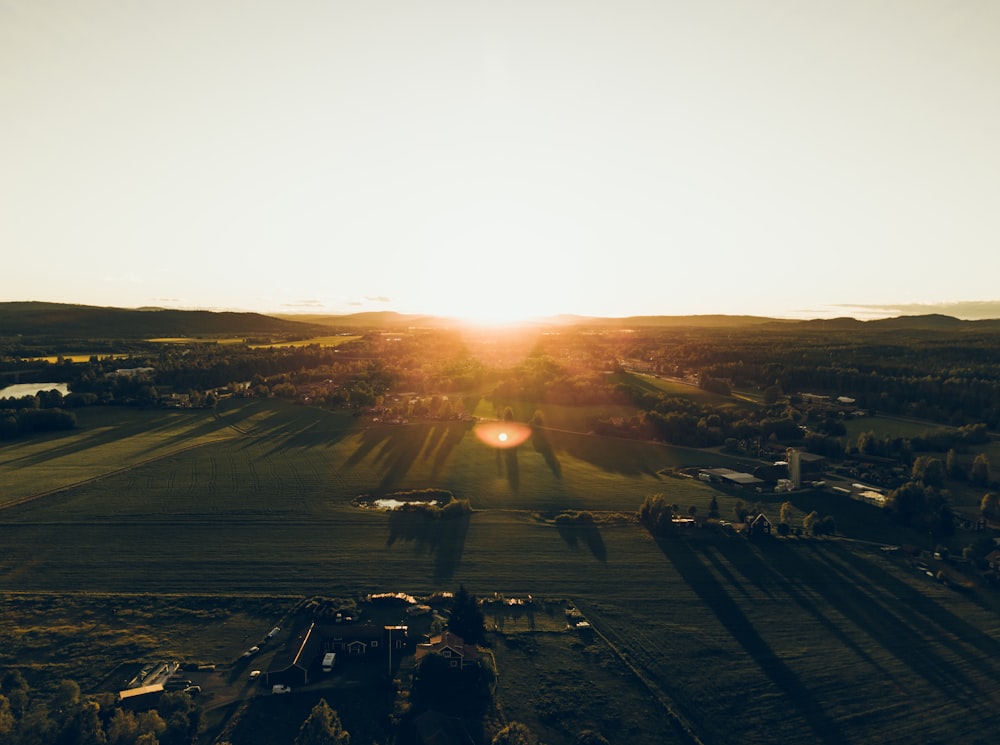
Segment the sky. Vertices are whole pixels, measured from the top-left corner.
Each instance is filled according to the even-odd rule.
[[[397,2],[206,0],[0,0],[0,301],[37,300],[123,307],[165,307],[337,313],[390,310],[498,321],[561,313],[608,316],[722,313],[782,317],[881,316],[946,310],[960,317],[1000,317],[1000,3],[990,0],[808,0]]]

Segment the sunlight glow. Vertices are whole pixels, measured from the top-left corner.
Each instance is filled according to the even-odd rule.
[[[531,436],[531,428],[526,425],[514,422],[501,422],[497,421],[480,423],[474,429],[475,434],[482,442],[491,447],[504,449],[516,447],[526,441]]]
[[[579,232],[571,221],[533,205],[505,200],[477,200],[439,214],[425,223],[419,243],[423,287],[433,288],[433,296],[425,300],[430,313],[454,318],[478,325],[507,325],[556,314],[569,307],[567,296],[581,291],[586,285],[577,275],[581,257],[573,256],[582,244]]]

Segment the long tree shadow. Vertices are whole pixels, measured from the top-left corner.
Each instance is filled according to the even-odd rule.
[[[463,422],[442,423],[443,432],[433,453],[433,459],[431,475],[432,480],[436,480],[454,449],[471,429],[472,424]]]
[[[420,509],[398,509],[389,512],[389,534],[386,545],[391,548],[398,540],[414,543],[417,553],[421,555],[427,553],[433,557],[434,575],[435,581],[448,580],[453,577],[461,560],[471,515],[467,512],[450,516],[443,516]]]
[[[560,515],[556,518],[555,523],[560,536],[570,548],[576,550],[582,542],[597,560],[603,563],[607,563],[607,550],[600,532],[599,528],[589,513],[581,513],[575,516],[567,514]]]
[[[814,741],[835,745],[846,741],[837,723],[808,690],[801,680],[774,652],[754,628],[739,606],[719,583],[699,556],[699,548],[690,542],[671,537],[657,539],[657,544],[688,585],[715,615],[733,638],[772,682],[794,709],[802,716],[809,727]]]
[[[506,449],[497,449],[495,453],[497,472],[499,478],[506,478],[509,486],[513,492],[519,491],[520,485],[520,480],[519,463],[517,454],[518,446]]]
[[[946,647],[987,676],[995,678],[1000,671],[992,661],[1000,660],[1000,642],[963,618],[944,607],[938,602],[885,570],[873,562],[866,561],[845,547],[836,544],[826,543],[823,548],[837,562],[846,567],[846,573],[853,578],[874,597],[892,597],[892,605],[912,611],[918,618],[909,621],[932,633],[936,642]],[[970,681],[965,681],[972,696],[978,696],[978,686]]]
[[[799,588],[816,588],[817,577],[823,576],[823,569],[809,562],[803,562],[785,542],[766,538],[760,541],[730,540],[715,547],[730,565],[734,567],[745,580],[749,582],[761,593],[774,597],[773,588],[778,586],[788,598],[811,617],[827,634],[853,652],[857,657],[888,677],[890,673],[862,646],[839,626],[831,620],[828,613],[810,597],[808,591]]]
[[[547,434],[544,429],[533,425],[532,429],[531,440],[536,451],[542,455],[547,465],[556,478],[562,478],[561,465],[555,454]]]
[[[375,465],[383,473],[379,487],[383,491],[393,488],[407,473],[424,450],[427,439],[432,436],[433,430],[429,425],[411,425],[407,426],[388,426],[365,429],[361,434],[361,441],[357,448],[345,461],[345,468],[355,468],[371,457]]]
[[[877,567],[865,561],[845,571],[827,557],[805,550],[793,550],[780,541],[773,541],[766,549],[767,555],[789,585],[813,586],[833,608],[886,651],[937,689],[947,693],[959,693],[966,697],[979,695],[975,684],[937,651],[922,628],[918,628],[913,619],[903,615],[898,611],[908,607],[911,601],[919,604],[934,603],[911,588],[907,588],[912,596],[892,598],[885,586],[874,584],[868,580]],[[888,585],[899,581],[887,576],[881,579]]]

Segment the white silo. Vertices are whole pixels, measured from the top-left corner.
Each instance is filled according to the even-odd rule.
[[[798,489],[802,487],[800,453],[795,449],[789,449],[787,453],[787,457],[789,477],[795,489]]]

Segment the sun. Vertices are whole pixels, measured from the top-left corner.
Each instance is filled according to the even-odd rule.
[[[581,290],[577,273],[579,244],[573,223],[534,206],[508,201],[487,200],[473,202],[434,217],[425,226],[420,254],[422,287],[434,289],[419,302],[429,313],[458,319],[473,325],[506,326],[519,324],[573,310],[568,305],[571,296]]]

